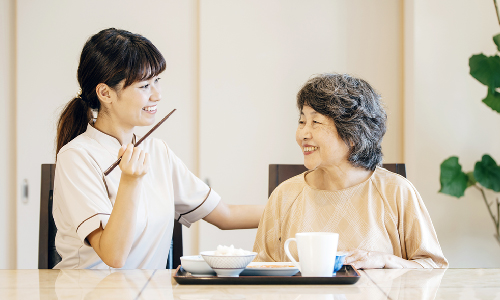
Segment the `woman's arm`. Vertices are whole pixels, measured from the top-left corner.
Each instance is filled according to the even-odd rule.
[[[398,225],[397,230],[390,234],[398,235],[401,250],[398,254],[407,257],[407,259],[391,254],[381,252],[358,250],[350,251],[346,260],[346,264],[352,264],[357,268],[363,269],[374,268],[440,268],[447,267],[448,264],[442,253],[438,240],[429,215],[420,196],[412,184],[407,180],[401,177],[394,177],[385,180],[389,180],[390,184],[384,183],[380,188],[391,201],[387,201],[393,205],[393,211],[397,211]]]
[[[232,229],[240,229],[257,228],[265,206],[263,205],[228,205],[221,201],[220,201],[214,210],[203,219],[209,223],[214,225],[223,230]]]
[[[423,268],[423,266],[416,262],[410,261],[394,255],[386,253],[373,251],[355,250],[349,252],[345,260],[344,264],[352,264],[355,268],[360,269],[387,268],[395,269],[410,268]]]
[[[115,268],[121,268],[125,263],[130,251],[133,241],[137,219],[137,211],[140,200],[141,188],[141,180],[148,170],[148,154],[139,148],[135,148],[130,143],[126,148],[122,147],[119,152],[119,156],[123,155],[119,166],[122,172],[115,202],[111,215],[105,229],[101,227],[97,229],[88,235],[87,239],[100,258],[109,266]]]

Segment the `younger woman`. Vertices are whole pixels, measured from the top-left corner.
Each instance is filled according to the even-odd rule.
[[[62,260],[55,268],[139,268],[146,269],[165,268],[171,241],[174,218],[187,227],[201,218],[222,229],[256,228],[264,206],[232,206],[221,202],[219,195],[191,173],[163,140],[149,137],[137,147],[133,145],[139,138],[134,135],[134,127],[154,125],[158,101],[162,100],[159,74],[167,68],[164,58],[155,46],[145,37],[122,30],[111,28],[97,33],[86,42],[81,54],[77,75],[82,92],[67,104],[60,117],[57,133],[57,160],[54,187],[53,215],[58,230],[55,243]],[[118,157],[122,157],[120,165],[106,177],[103,173]],[[98,110],[97,120],[92,123],[92,110]]]

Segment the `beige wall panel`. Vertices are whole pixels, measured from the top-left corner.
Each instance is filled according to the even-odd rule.
[[[3,138],[3,142],[0,145],[0,234],[0,269],[12,269],[16,267],[15,256],[16,258],[16,223],[15,219],[16,201],[15,195],[16,191],[15,146],[16,141],[15,136],[15,39],[15,1],[11,0],[0,0],[0,105],[2,108],[0,111],[0,134]]]
[[[39,194],[40,190],[40,164],[54,162],[55,125],[61,107],[74,96],[78,89],[76,73],[80,52],[87,38],[102,29],[110,27],[122,28],[148,37],[164,55],[167,61],[167,70],[162,77],[163,97],[158,110],[158,120],[174,107],[179,110],[154,135],[166,140],[179,157],[194,171],[197,167],[197,125],[196,120],[197,104],[197,52],[196,44],[197,40],[196,1],[119,1],[37,1],[19,0],[17,18],[18,34],[18,63],[17,86],[18,103],[17,118],[18,133],[17,186],[26,178],[30,185],[29,201],[25,204],[18,198],[18,255],[17,262],[19,268],[37,268]],[[137,132],[144,133],[148,127]]]
[[[203,178],[209,178],[212,186],[226,202],[234,204],[263,204],[267,202],[268,165],[274,163],[303,163],[302,155],[295,141],[298,112],[295,105],[295,97],[302,84],[313,74],[327,72],[352,73],[368,80],[384,96],[389,112],[389,128],[384,145],[386,162],[402,162],[401,122],[402,68],[401,5],[399,1],[381,1],[371,4],[364,1],[229,1],[200,1],[200,173]],[[212,250],[219,244],[233,245],[247,249],[252,249],[255,230],[222,232],[205,223],[200,224],[200,250]]]
[[[388,117],[387,126],[387,131],[382,144],[385,163],[404,163],[403,150],[404,139],[403,134],[403,12],[403,3],[399,0],[369,1],[361,1],[348,1],[349,5],[345,5],[346,22],[337,30],[345,30],[346,34],[344,46],[347,50],[345,59],[347,68],[340,71],[356,75],[366,80],[381,94]]]
[[[482,52],[489,56],[497,52],[491,37],[500,32],[492,1],[443,1],[419,0],[407,2],[406,13],[407,21],[414,21],[407,35],[407,101],[405,116],[407,130],[405,134],[408,141],[405,149],[408,166],[409,178],[420,192],[431,215],[445,256],[449,259],[451,267],[500,267],[500,246],[493,237],[494,227],[483,201],[478,191],[473,189],[467,190],[464,198],[458,199],[439,193],[439,167],[442,161],[452,155],[458,156],[465,171],[471,171],[483,154],[488,153],[500,163],[500,140],[496,133],[500,127],[500,115],[492,110],[480,101],[486,94],[486,88],[469,75],[468,59],[471,55]]]

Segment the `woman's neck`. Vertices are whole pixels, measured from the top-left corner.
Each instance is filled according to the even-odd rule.
[[[354,186],[367,180],[374,172],[360,167],[353,167],[349,162],[339,165],[323,167],[319,167],[313,171],[306,175],[306,180],[309,185],[316,189],[334,191],[340,190]]]
[[[109,116],[101,116],[97,118],[94,124],[94,128],[115,138],[119,141],[120,145],[128,144],[132,142],[134,137],[133,131],[134,127],[127,128],[124,126],[118,126],[118,122],[114,122]]]

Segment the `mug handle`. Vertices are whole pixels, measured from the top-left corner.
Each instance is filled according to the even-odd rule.
[[[284,249],[287,256],[296,267],[301,271],[300,265],[293,257],[290,252],[288,247],[290,242],[295,241],[297,244],[297,242],[296,238],[291,238],[287,239],[284,245]]]

